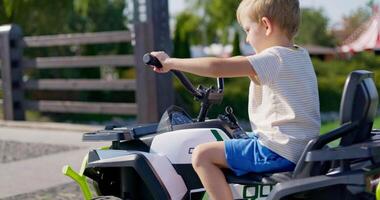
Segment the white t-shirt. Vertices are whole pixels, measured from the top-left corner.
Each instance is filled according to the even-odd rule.
[[[281,156],[296,164],[305,147],[310,140],[318,136],[320,131],[320,120],[319,101],[317,81],[316,77],[310,57],[307,51],[301,47],[289,48],[276,46],[266,49],[258,54],[247,57],[257,75],[256,77],[251,77],[248,108],[250,123],[251,121],[252,130],[258,134],[259,142]]]

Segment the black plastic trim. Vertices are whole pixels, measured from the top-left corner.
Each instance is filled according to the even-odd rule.
[[[100,158],[97,153],[96,150],[91,150],[88,154],[88,163],[96,161],[100,159]]]
[[[145,152],[149,152],[151,144],[154,138],[154,136],[150,137],[145,136],[145,137],[140,138],[137,140],[123,141],[113,142],[113,144],[112,149],[119,150],[129,150]]]
[[[378,141],[377,143],[373,142],[370,142],[366,143],[362,143],[351,146],[343,147],[339,147],[331,149],[328,149],[316,150],[308,152],[305,159],[306,162],[321,161],[345,160],[351,159],[370,158],[375,157],[379,157],[380,155],[380,144]]]
[[[84,133],[82,137],[83,142],[84,141],[113,141],[132,140],[152,134],[156,133],[158,125],[156,124],[147,124],[149,125],[144,125],[133,127],[118,127],[111,130],[108,130],[107,126],[104,130],[99,130],[95,132]]]
[[[224,174],[228,183],[238,184],[243,185],[251,186],[253,185],[264,184],[262,181],[263,178],[267,176],[268,175],[263,174],[249,173],[241,176],[237,176],[230,170],[226,170],[225,169]]]
[[[357,121],[352,123],[350,122],[346,123],[342,125],[338,128],[319,137],[315,144],[313,145],[313,149],[319,149],[331,142],[346,135],[357,128],[359,124],[359,122]]]
[[[174,164],[173,166],[178,174],[182,177],[188,190],[189,191],[193,189],[203,188],[203,186],[201,182],[193,168],[191,164]]]
[[[328,176],[324,175],[298,179],[276,184],[274,188],[268,196],[267,200],[279,200],[285,197],[289,197],[289,195],[295,194],[303,192],[307,192],[316,189],[336,186],[341,185],[358,185],[363,186],[363,192],[364,190],[365,180],[363,171],[355,171],[357,172],[352,172],[348,174],[341,174],[337,176]],[[336,195],[332,193],[330,196],[334,199],[333,196]],[[292,199],[291,197],[288,199]]]
[[[163,183],[161,179],[151,165],[148,159],[142,154],[135,152],[128,155],[129,159],[127,160],[117,161],[106,163],[108,162],[100,163],[102,162],[96,163],[88,163],[87,168],[107,168],[114,167],[118,168],[131,167],[135,169],[135,170],[152,193],[153,197],[158,200],[165,199],[171,199],[170,195]]]

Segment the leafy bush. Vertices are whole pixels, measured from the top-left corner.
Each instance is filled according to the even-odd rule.
[[[336,59],[328,61],[322,61],[317,59],[313,59],[313,62],[318,79],[320,100],[321,110],[322,112],[331,111],[339,111],[340,100],[346,78],[349,74],[351,72],[355,70],[366,70],[374,72],[374,77],[375,83],[377,88],[380,88],[380,58],[371,52],[363,52],[354,56],[349,60]]]

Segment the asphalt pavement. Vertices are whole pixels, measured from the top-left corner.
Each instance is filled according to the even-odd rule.
[[[12,141],[12,144],[24,144],[34,148],[33,143],[38,149],[38,145],[55,145],[58,147],[67,146],[66,150],[52,153],[47,151],[41,155],[32,157],[26,157],[21,160],[0,163],[0,199],[17,195],[39,191],[72,182],[72,180],[62,174],[62,166],[69,164],[78,172],[83,158],[90,149],[95,148],[111,144],[108,142],[81,142],[83,132],[88,132],[100,129],[100,126],[89,126],[68,124],[48,123],[22,122],[10,122],[0,121],[0,141]],[[4,147],[0,149],[4,155],[5,154],[28,153],[28,152],[17,152],[22,150],[8,148],[4,149]],[[29,152],[35,150],[29,148]],[[9,152],[7,152],[8,149],[13,149]]]

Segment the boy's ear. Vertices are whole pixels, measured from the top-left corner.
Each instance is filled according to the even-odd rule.
[[[261,21],[263,26],[266,30],[265,34],[267,35],[267,36],[271,34],[273,30],[273,23],[266,17],[262,17]]]

